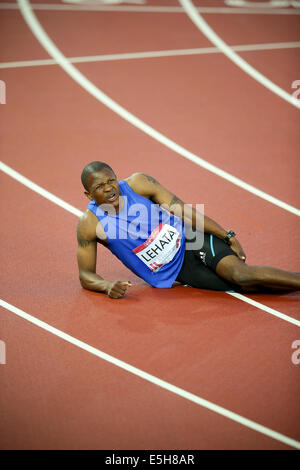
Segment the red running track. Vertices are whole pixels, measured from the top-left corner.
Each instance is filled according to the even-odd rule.
[[[31,315],[88,344],[168,382],[293,439],[299,441],[299,366],[292,362],[292,342],[300,338],[298,327],[227,294],[181,287],[166,290],[152,289],[131,273],[103,249],[99,247],[98,272],[108,279],[129,279],[134,284],[124,299],[116,302],[102,295],[82,290],[78,281],[76,258],[76,217],[2,173],[2,268],[1,298]],[[87,203],[80,185],[80,173],[85,164],[96,159],[108,161],[121,179],[136,171],[149,173],[188,203],[205,203],[205,212],[225,227],[233,227],[238,233],[250,264],[264,264],[299,271],[299,222],[296,216],[228,182],[176,154],[123,120],[77,85],[58,65],[2,68],[0,77],[7,84],[7,104],[1,107],[2,160],[15,170],[80,210],[84,210]],[[6,364],[1,364],[1,449],[287,449],[291,447],[145,381],[74,346],[1,307],[1,339],[6,345]],[[299,169],[298,144],[299,111],[256,82],[220,53],[213,54],[125,60],[76,64],[77,68],[102,90],[131,112],[185,148],[234,175],[295,207],[300,207],[296,174]],[[210,43],[193,25],[184,13],[37,11],[37,17],[48,34],[67,57],[130,52],[210,47]],[[229,45],[299,41],[296,16],[207,14],[205,19]],[[46,59],[48,55],[34,37],[17,10],[1,10],[3,38],[9,38],[0,62]],[[292,81],[300,77],[298,48],[239,53],[243,58],[288,92]],[[299,293],[275,295],[252,295],[248,297],[299,321]]]

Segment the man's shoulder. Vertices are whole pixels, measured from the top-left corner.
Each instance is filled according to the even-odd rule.
[[[82,236],[92,240],[97,238],[96,233],[96,229],[98,221],[96,216],[88,209],[87,208],[80,217],[78,223],[77,228],[78,234],[79,232]]]
[[[149,197],[152,193],[152,188],[153,184],[157,184],[157,181],[151,176],[147,174],[141,172],[138,172],[134,173],[130,176],[124,179],[124,180],[131,188],[133,190],[139,194],[145,197]]]
[[[140,172],[136,172],[125,178],[124,177],[124,181],[131,187],[133,185],[137,184],[141,181],[142,181],[144,174]]]

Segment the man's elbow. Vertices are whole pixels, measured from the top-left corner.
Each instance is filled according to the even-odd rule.
[[[89,284],[87,280],[84,275],[85,274],[79,273],[79,281],[82,287],[82,288],[86,289],[90,289]]]

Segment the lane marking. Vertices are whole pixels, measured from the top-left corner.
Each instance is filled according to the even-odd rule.
[[[46,190],[32,181],[22,175],[18,172],[14,170],[3,162],[0,160],[0,170],[7,174],[20,183],[24,185],[33,191],[52,202],[62,208],[75,215],[79,217],[81,216],[83,212]]]
[[[74,57],[65,58],[71,63],[88,63],[102,61],[127,60],[136,59],[154,58],[178,56],[197,55],[204,55],[213,53],[222,54],[219,48],[215,47],[211,47],[207,48],[198,48],[186,49],[168,50],[148,51],[142,52],[122,53],[106,54],[90,56]],[[283,43],[271,43],[247,45],[243,45],[229,46],[235,51],[257,51],[272,50],[296,48],[300,48],[300,42],[285,42]],[[36,66],[57,65],[57,62],[53,59],[44,59],[40,60],[33,60],[9,62],[4,62],[0,63],[0,69]]]
[[[241,294],[234,292],[229,292],[229,291],[225,293],[227,293],[232,296],[245,302],[257,308],[262,309],[266,312],[271,314],[286,321],[299,327],[300,327],[300,321],[284,314],[263,304]]]
[[[243,59],[224,42],[206,22],[201,15],[198,13],[191,0],[179,0],[187,15],[207,39],[208,39],[217,47],[233,62],[240,68],[254,79],[271,91],[298,109],[300,109],[300,100],[299,100],[281,88],[258,71]]]
[[[3,172],[28,188],[62,208],[79,217],[83,214],[83,212],[51,193],[17,172],[7,165],[0,161],[0,168]],[[257,308],[270,314],[274,315],[279,318],[290,323],[300,326],[300,322],[292,317],[270,308],[260,303],[250,299],[244,295],[236,293],[232,293],[228,291],[227,293]]]
[[[83,11],[122,12],[145,13],[184,13],[183,7],[175,6],[140,6],[138,7],[126,5],[122,6],[88,5],[71,5],[49,4],[36,4],[31,5],[34,10],[63,11]],[[300,13],[299,9],[292,9],[288,8],[284,9],[274,9],[248,8],[218,7],[196,7],[198,12],[208,14],[245,14],[262,15],[260,14],[269,15],[299,15]],[[18,8],[17,4],[13,3],[4,2],[0,4],[0,9],[10,9],[14,10]]]
[[[29,0],[17,0],[21,12],[25,21],[39,42],[46,50],[53,59],[82,87],[99,101],[109,108],[124,119],[154,139],[158,141],[178,154],[217,175],[263,199],[296,215],[300,216],[300,210],[266,193],[221,169],[194,154],[165,136],[125,109],[98,88],[91,82],[77,69],[69,62],[46,33],[37,19],[31,8]]]
[[[5,301],[0,298],[0,306],[33,324],[73,345],[94,355],[130,373],[157,386],[209,410],[255,431],[294,448],[300,449],[300,442],[244,417],[238,414],[216,404],[200,397],[174,385],[133,366],[90,345],[46,323]]]
[[[292,6],[296,7],[296,8],[300,6],[300,4],[299,0],[269,0],[262,2],[256,2],[254,3],[250,1],[244,0],[224,0],[224,3],[229,6],[235,6],[245,8],[243,7],[258,8],[271,8],[288,7]],[[70,0],[70,3],[72,3],[72,0]],[[65,1],[69,1],[67,0],[62,0]]]

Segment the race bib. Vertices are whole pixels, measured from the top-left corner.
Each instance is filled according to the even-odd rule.
[[[168,263],[173,259],[180,247],[181,243],[181,237],[177,229],[167,224],[161,224],[154,229],[148,239],[142,244],[132,250],[138,257],[151,271],[156,272],[163,266]]]

